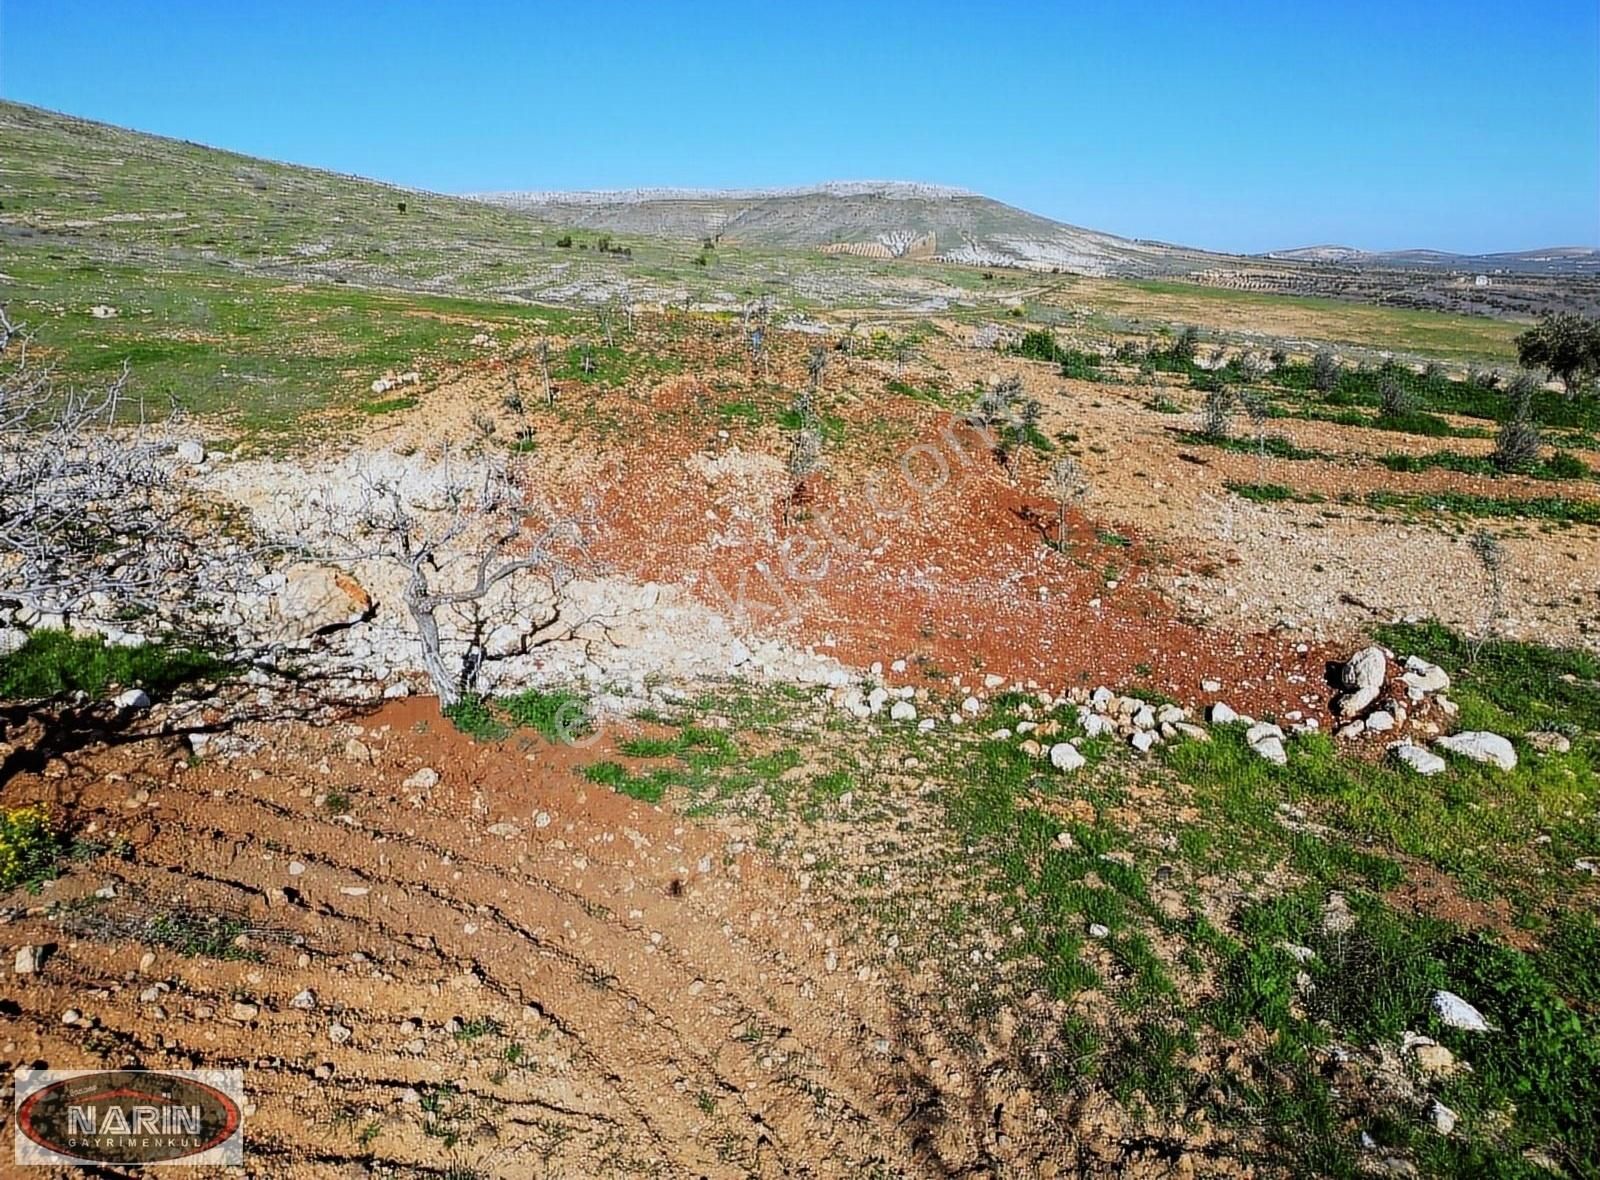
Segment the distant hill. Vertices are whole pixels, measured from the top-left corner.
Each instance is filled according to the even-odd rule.
[[[1370,252],[1347,246],[1321,245],[1269,252],[1256,257],[1272,260],[1365,267],[1410,268],[1438,268],[1485,273],[1600,275],[1600,249],[1580,246],[1556,247],[1525,251],[1482,254],[1463,254],[1427,249],[1381,252]]]
[[[893,258],[932,234],[934,258],[973,265],[1012,266],[1096,275],[1149,276],[1188,273],[1231,260],[1229,256],[1123,237],[1057,222],[965,190],[913,182],[827,182],[802,188],[729,190],[651,189],[588,192],[510,192],[475,194],[477,199],[522,211],[543,220],[590,230],[694,240],[708,237],[750,245],[799,249],[874,245]]]

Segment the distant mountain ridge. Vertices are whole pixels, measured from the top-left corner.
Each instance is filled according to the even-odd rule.
[[[1477,255],[1422,249],[1377,253],[1343,245],[1319,245],[1243,256],[1122,236],[1056,221],[959,187],[918,182],[866,180],[764,188],[647,188],[579,191],[535,190],[467,194],[473,199],[520,211],[554,224],[606,232],[694,240],[707,237],[788,249],[871,247],[848,252],[895,257],[903,243],[934,238],[934,257],[942,261],[1110,276],[1141,277],[1188,274],[1268,261],[1337,266],[1474,270],[1494,272],[1600,274],[1600,248],[1566,247]]]
[[[1562,246],[1522,251],[1470,254],[1427,249],[1376,252],[1340,245],[1319,245],[1263,253],[1254,257],[1271,260],[1366,267],[1419,267],[1477,271],[1487,273],[1506,272],[1533,273],[1600,274],[1600,247]]]
[[[817,195],[840,196],[878,196],[888,199],[948,199],[981,197],[980,193],[959,187],[911,181],[864,180],[860,181],[829,181],[806,185],[722,189],[657,187],[598,190],[535,190],[462,194],[470,198],[505,204],[521,203],[624,204],[663,200],[757,200]]]
[[[909,243],[934,240],[933,257],[950,262],[1117,276],[1153,276],[1183,274],[1233,261],[1232,256],[1129,238],[1054,221],[961,188],[904,181],[834,181],[805,186],[727,190],[667,189],[573,192],[525,191],[471,194],[475,199],[517,210],[555,224],[606,232],[692,240],[710,237],[753,245],[792,249],[879,245],[893,258]]]

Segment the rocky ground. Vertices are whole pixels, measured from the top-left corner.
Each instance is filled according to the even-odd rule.
[[[1480,668],[1405,621],[1433,617],[1470,636],[1486,623],[1466,520],[1440,512],[1398,514],[1340,492],[1544,496],[1548,481],[1379,464],[1391,451],[1485,450],[1482,438],[1426,439],[1303,417],[1273,419],[1272,434],[1307,452],[1294,460],[1196,442],[1201,396],[1181,381],[1137,373],[1088,383],[947,332],[898,351],[817,331],[778,332],[759,363],[732,321],[642,313],[629,338],[547,399],[534,356],[462,324],[471,363],[419,374],[393,408],[328,423],[337,445],[268,457],[217,433],[174,457],[179,481],[294,559],[264,563],[223,621],[258,666],[211,690],[77,702],[81,724],[52,733],[48,708],[7,724],[8,801],[49,803],[79,843],[60,880],[6,901],[15,1000],[0,1013],[10,1062],[239,1066],[249,1070],[251,1175],[940,1175],[1449,1174],[1483,1146],[1582,1175],[1583,1147],[1557,1115],[1511,1134],[1501,1098],[1461,1080],[1476,1043],[1431,999],[1453,983],[1481,1003],[1492,981],[1451,975],[1445,946],[1384,915],[1490,933],[1531,954],[1556,946],[1570,901],[1594,898],[1595,813],[1580,656],[1521,715]],[[373,486],[397,486],[420,518],[449,517],[453,489],[507,468],[544,513],[582,521],[582,558],[563,579],[526,578],[443,626],[452,661],[483,640],[482,715],[441,718],[402,597],[404,570],[359,544]],[[1498,526],[1508,582],[1496,634],[1593,650],[1597,529],[1518,520]],[[964,416],[978,387],[1010,374],[1040,403],[1040,446],[1002,465]],[[817,340],[831,346],[815,392],[825,465],[799,489],[787,471],[791,405]],[[1378,984],[1401,937],[1439,959],[1372,1025],[1345,990]],[[108,632],[104,619],[11,608],[9,647],[48,624]],[[510,701],[577,700],[584,725],[568,730],[516,715]],[[1061,512],[1044,481],[1060,454],[1076,458],[1087,488]],[[1345,1105],[1282,1109],[1259,1095],[1325,1095],[1331,1083]],[[1299,497],[1258,504],[1228,487],[1286,485]],[[1567,480],[1564,504],[1596,500],[1593,480]]]

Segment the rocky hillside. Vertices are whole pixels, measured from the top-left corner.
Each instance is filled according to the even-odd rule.
[[[933,234],[937,258],[976,265],[1017,266],[1097,275],[1142,276],[1184,273],[1217,263],[1222,256],[1154,242],[1130,239],[1057,222],[962,189],[903,182],[837,182],[793,189],[704,190],[641,189],[604,192],[512,192],[481,194],[480,200],[517,209],[558,224],[618,233],[685,239],[711,238],[736,243],[798,249],[881,242],[893,255],[918,238]]]

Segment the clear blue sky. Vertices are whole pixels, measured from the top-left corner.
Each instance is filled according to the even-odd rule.
[[[962,185],[1061,220],[1127,234],[1237,251],[1331,242],[1379,249],[1424,246],[1470,251],[1600,243],[1600,4],[1595,0],[1328,0],[1322,3],[843,2],[456,3],[0,0],[0,96],[291,162],[312,164],[437,190],[782,185],[829,179],[917,179]]]

